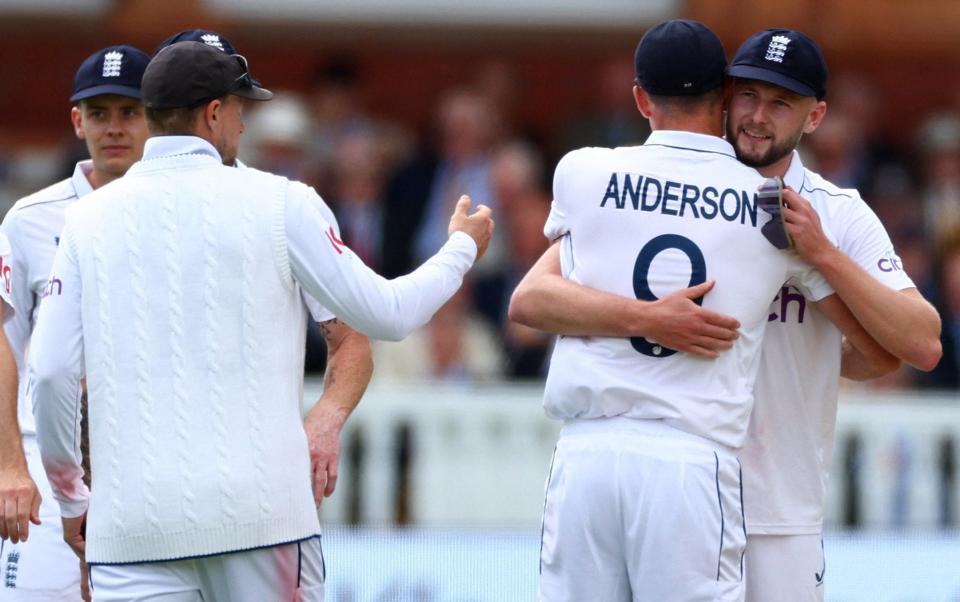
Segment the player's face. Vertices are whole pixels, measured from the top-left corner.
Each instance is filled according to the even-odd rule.
[[[77,137],[85,141],[93,163],[93,185],[99,186],[124,175],[131,165],[141,158],[148,133],[142,102],[136,99],[114,95],[102,95],[83,100],[78,106],[73,107],[71,115]]]
[[[734,83],[733,93],[728,107],[727,126],[727,140],[734,146],[738,159],[749,166],[761,168],[783,163],[784,172],[789,162],[790,153],[797,147],[803,134],[812,132],[817,127],[825,112],[825,103],[812,97],[803,97],[779,86],[755,80],[737,79]]]
[[[232,95],[228,95],[220,108],[220,118],[217,129],[214,133],[214,144],[221,156],[223,163],[230,166],[234,165],[238,152],[241,134],[244,132],[243,113],[244,102],[242,98]]]

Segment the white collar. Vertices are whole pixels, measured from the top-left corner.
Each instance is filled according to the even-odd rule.
[[[725,140],[717,136],[686,131],[666,130],[657,130],[652,132],[646,141],[644,146],[657,145],[685,149],[700,152],[711,152],[725,155],[735,158],[735,152],[732,146]]]

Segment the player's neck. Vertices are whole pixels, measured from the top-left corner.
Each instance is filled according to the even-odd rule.
[[[715,136],[721,137],[723,132],[722,122],[708,115],[698,116],[684,115],[675,117],[669,116],[663,116],[655,123],[651,119],[651,128],[654,130],[663,130],[682,131]]]
[[[793,152],[787,154],[777,161],[769,165],[757,168],[758,172],[765,177],[784,177],[790,166],[793,156]]]
[[[94,168],[89,172],[85,174],[86,177],[92,188],[95,190],[109,183],[118,178],[118,176],[115,176]]]

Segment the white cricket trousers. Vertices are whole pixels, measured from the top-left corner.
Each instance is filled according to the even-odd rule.
[[[826,567],[821,533],[793,535],[748,535],[745,560],[746,568],[746,602],[823,602]]]
[[[28,540],[14,545],[9,541],[0,541],[0,602],[79,602],[81,598],[79,559],[64,541],[60,511],[42,466],[36,436],[26,435],[22,439],[30,475],[38,486],[42,499],[40,510],[41,525],[30,524]]]
[[[542,532],[539,599],[543,602],[617,602],[630,601],[675,602],[742,601],[744,596],[743,563],[745,540],[739,461],[730,450],[706,439],[680,431],[656,421],[614,418],[567,421],[561,432],[547,485]]]
[[[246,551],[229,553],[206,557],[163,562],[116,565],[91,565],[90,572],[91,593],[93,602],[323,602],[325,569],[319,536],[299,542]]]

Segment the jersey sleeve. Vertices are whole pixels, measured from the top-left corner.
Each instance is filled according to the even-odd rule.
[[[544,235],[551,241],[555,241],[568,233],[570,227],[569,220],[571,207],[569,207],[567,180],[568,174],[574,167],[576,150],[562,157],[556,168],[553,181],[553,198],[550,211],[544,227]]]
[[[301,289],[301,294],[304,304],[307,308],[313,320],[318,323],[326,322],[336,317],[331,311],[324,306],[305,290]],[[325,201],[318,195],[308,195],[307,199],[315,202],[318,211],[334,230],[336,238],[340,240],[341,236],[338,222],[333,212]]]
[[[905,270],[902,261],[895,251],[893,243],[880,220],[868,205],[858,196],[850,205],[845,215],[845,224],[840,228],[838,246],[841,251],[852,259],[878,281],[895,290],[900,290],[916,287]]]
[[[459,288],[466,273],[473,264],[477,253],[477,244],[464,232],[455,232],[439,252],[410,274],[391,280],[383,278],[368,267],[346,246],[309,197],[317,193],[305,188],[290,187],[285,210],[285,223],[288,255],[294,279],[312,296],[335,315],[356,330],[375,339],[399,340],[427,322],[433,315]]]
[[[80,273],[68,219],[55,258],[32,339],[28,373],[33,389],[33,402],[42,461],[53,491],[54,497],[60,504],[62,517],[81,516],[87,509],[89,491],[83,480],[80,428],[81,378],[83,372]]]
[[[3,303],[3,322],[6,322],[14,317],[16,304],[13,299],[12,286],[14,267],[11,246],[9,241],[5,234],[0,230],[0,280],[0,297]]]
[[[815,268],[796,257],[794,267],[787,283],[794,286],[807,298],[814,302],[819,301],[835,293],[834,289],[830,285],[827,281]]]

